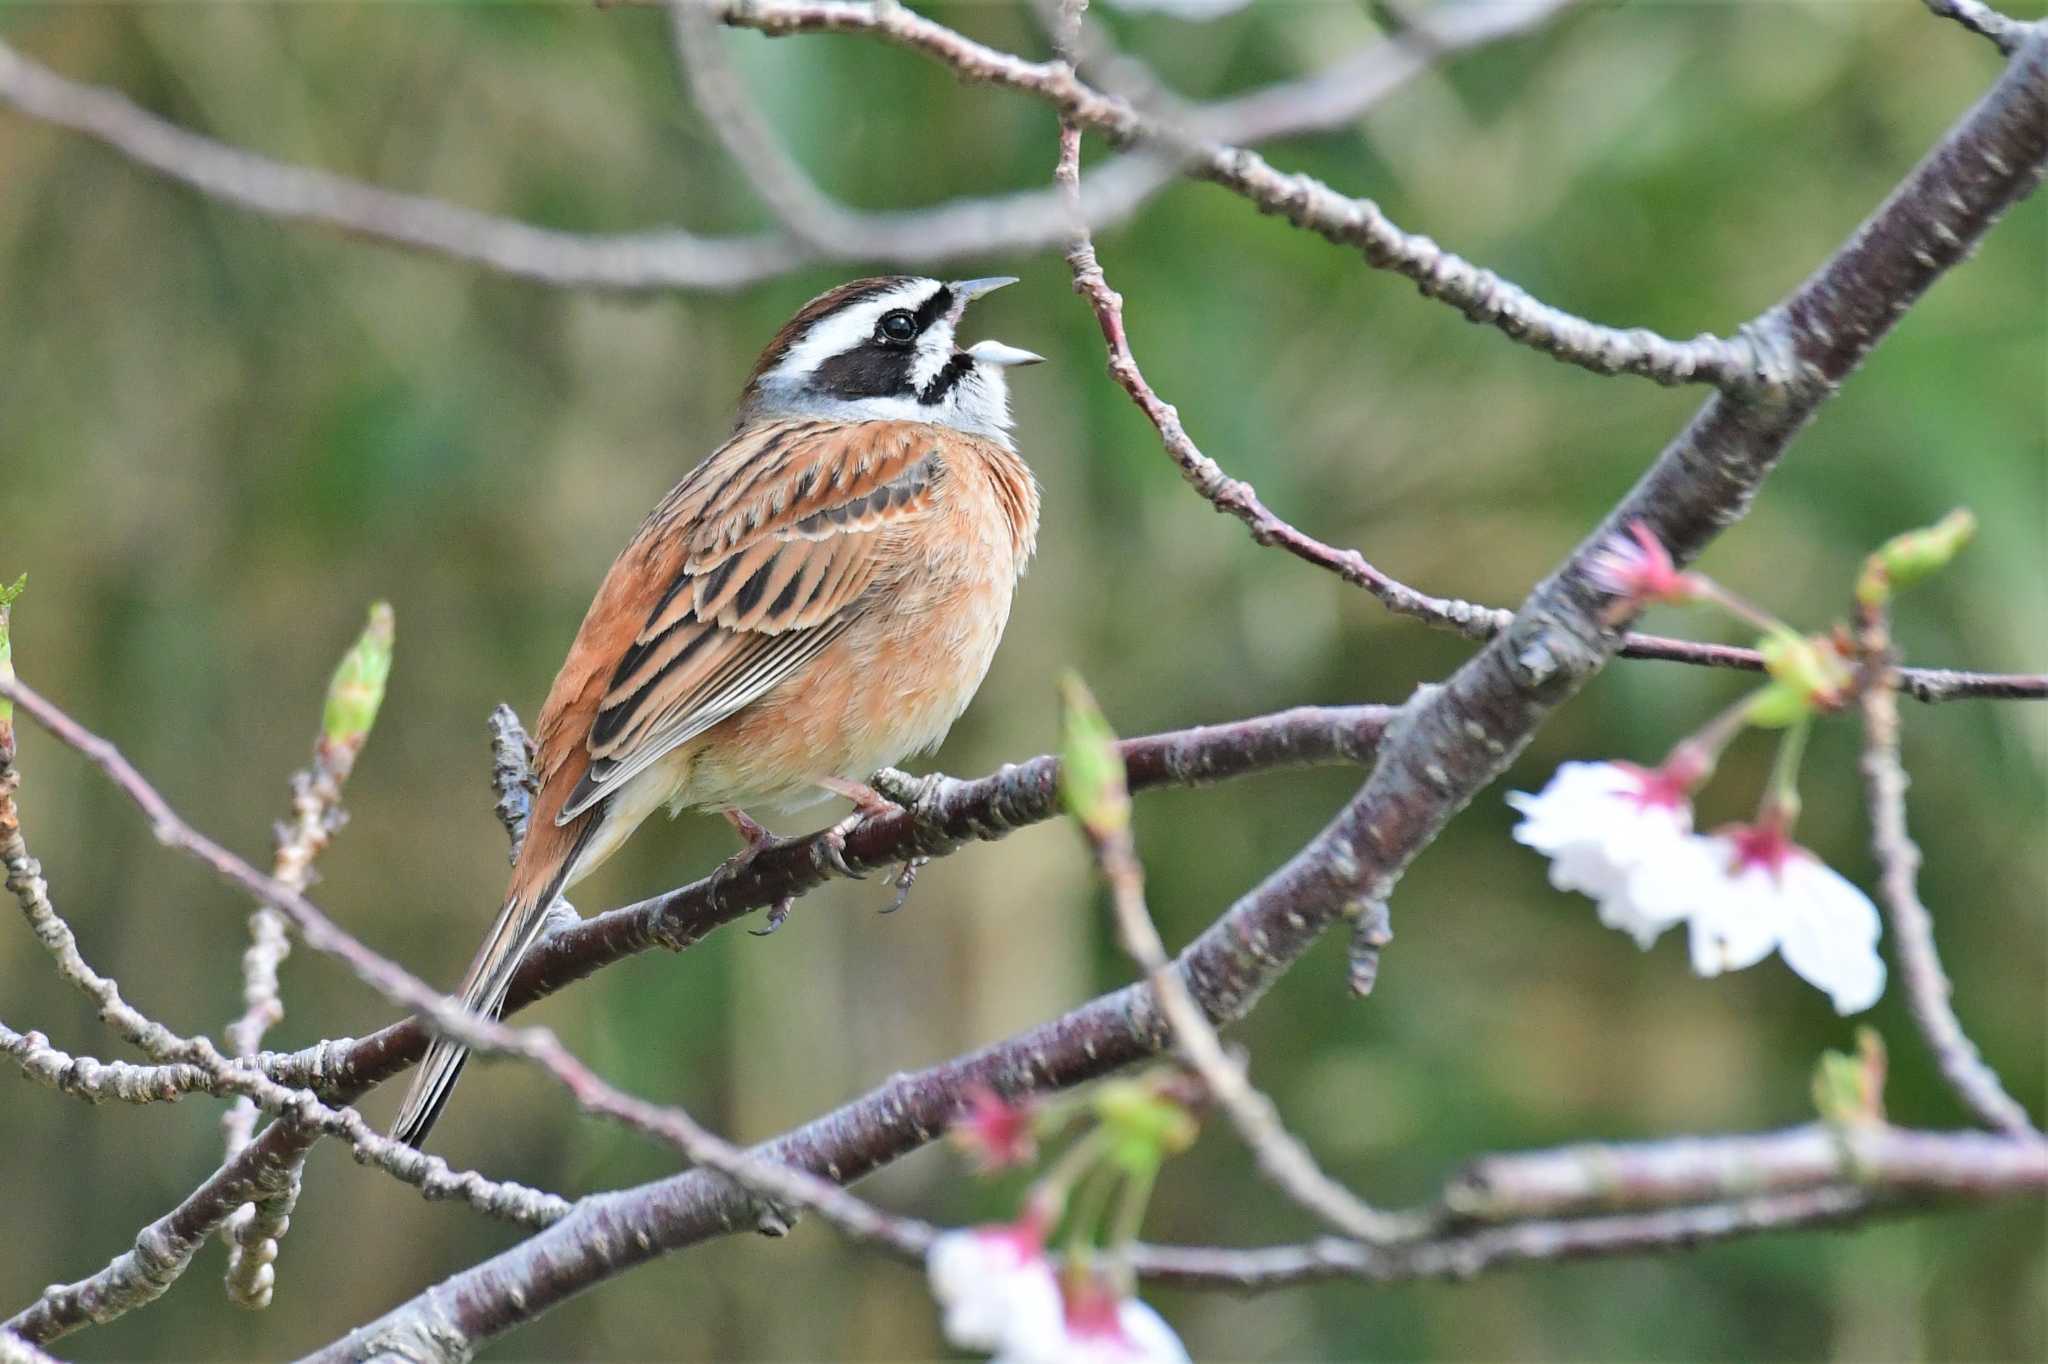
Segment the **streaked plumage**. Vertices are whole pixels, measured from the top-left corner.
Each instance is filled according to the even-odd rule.
[[[771,342],[746,385],[737,433],[688,474],[647,518],[602,582],[545,703],[536,731],[538,796],[505,902],[459,993],[469,1007],[493,1015],[555,897],[605,861],[656,808],[726,810],[807,804],[825,794],[820,781],[856,781],[941,741],[985,676],[1036,537],[1037,484],[1011,444],[1003,368],[1038,358],[992,341],[958,351],[952,329],[969,300],[1006,281],[941,282],[892,276],[846,284],[805,305]],[[416,1145],[434,1122],[462,1066],[462,1049],[434,1043],[393,1130]],[[916,332],[899,343],[906,313]]]

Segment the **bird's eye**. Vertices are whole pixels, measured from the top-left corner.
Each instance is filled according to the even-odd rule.
[[[908,343],[917,333],[915,318],[909,311],[895,310],[884,315],[877,324],[878,339],[897,344]]]

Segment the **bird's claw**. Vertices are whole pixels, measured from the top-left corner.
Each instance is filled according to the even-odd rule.
[[[846,836],[866,818],[865,814],[858,812],[821,832],[818,839],[819,855],[823,861],[839,874],[852,879],[865,879],[865,873],[854,869],[845,857]]]
[[[931,859],[923,855],[916,855],[903,862],[891,882],[897,889],[891,903],[879,912],[883,914],[891,914],[903,908],[920,871]]]
[[[794,896],[785,896],[768,909],[763,928],[747,930],[751,936],[766,937],[778,931],[787,919],[794,904]]]

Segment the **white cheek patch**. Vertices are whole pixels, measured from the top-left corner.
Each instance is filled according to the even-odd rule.
[[[934,380],[950,361],[953,354],[954,324],[941,317],[932,323],[919,338],[917,357],[911,373],[911,381],[915,389],[921,392]]]

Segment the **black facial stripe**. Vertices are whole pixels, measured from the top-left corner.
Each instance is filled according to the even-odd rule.
[[[973,368],[976,360],[965,352],[955,352],[945,365],[933,377],[917,395],[919,402],[924,405],[934,405],[942,401]]]
[[[914,319],[920,333],[930,326],[933,322],[950,310],[953,302],[953,296],[949,287],[942,283],[934,293],[923,302],[914,312]]]
[[[888,348],[864,344],[855,349],[829,357],[818,366],[813,379],[813,387],[824,394],[847,399],[909,395],[913,392],[911,374],[916,358],[915,350]]]

